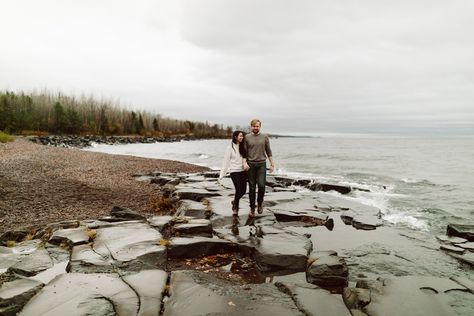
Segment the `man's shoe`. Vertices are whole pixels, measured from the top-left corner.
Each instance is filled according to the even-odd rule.
[[[255,208],[253,207],[250,208],[249,217],[255,217]]]
[[[263,212],[263,208],[261,204],[257,206],[257,212],[260,214],[264,213]]]

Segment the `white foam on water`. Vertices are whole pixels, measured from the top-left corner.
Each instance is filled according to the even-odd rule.
[[[199,159],[208,159],[209,157],[209,156],[205,154],[201,154],[198,158]]]
[[[421,180],[410,178],[403,178],[399,180],[405,183],[416,183],[421,181]]]
[[[404,225],[416,230],[428,231],[429,227],[426,221],[419,219],[418,219],[412,215],[410,215],[406,212],[398,212],[394,213],[392,212],[388,214],[385,214],[382,216],[383,220],[395,225]]]

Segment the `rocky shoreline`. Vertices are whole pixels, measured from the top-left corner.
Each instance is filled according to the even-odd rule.
[[[216,183],[217,173],[208,171],[195,173],[183,172],[155,172],[135,174],[135,181],[160,190],[165,201],[172,206],[170,214],[150,215],[115,206],[108,216],[50,224],[27,235],[12,231],[4,233],[0,239],[1,266],[0,314],[38,315],[53,310],[59,314],[84,315],[195,315],[212,314],[257,315],[468,315],[474,311],[471,251],[469,239],[451,236],[438,236],[438,240],[400,232],[384,223],[377,208],[345,199],[343,193],[353,188],[329,188],[324,185],[282,177],[269,177],[264,212],[254,218],[248,217],[247,209],[243,206],[238,217],[232,217],[230,206],[232,187],[230,179],[224,179],[223,186]],[[451,225],[447,233],[471,238],[473,225]],[[453,243],[463,250],[455,256],[449,248]],[[306,186],[306,190],[297,189]]]
[[[50,135],[46,136],[37,136],[29,137],[29,140],[35,143],[57,147],[76,148],[83,148],[92,146],[94,143],[99,144],[115,145],[120,144],[146,143],[167,142],[177,142],[185,140],[194,140],[205,139],[198,137],[189,135],[181,136],[162,137],[140,136],[110,136],[88,135],[84,136],[74,135]]]

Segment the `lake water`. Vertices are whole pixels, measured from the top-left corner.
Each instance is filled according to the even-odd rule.
[[[368,189],[372,192],[353,191],[346,198],[379,207],[383,213],[383,218],[387,224],[403,229],[424,231],[434,234],[444,234],[447,223],[474,223],[474,138],[409,138],[373,137],[334,137],[292,138],[280,137],[271,139],[271,145],[277,168],[275,174],[286,175],[297,178],[310,178],[323,182],[347,184]],[[96,145],[86,150],[99,152],[176,160],[205,166],[219,170],[226,146],[231,140],[201,140],[168,143],[117,145]]]

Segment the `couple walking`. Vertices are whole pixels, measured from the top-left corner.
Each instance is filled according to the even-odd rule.
[[[232,204],[233,215],[237,217],[239,209],[239,201],[246,192],[247,180],[249,184],[249,191],[250,209],[249,216],[254,218],[256,206],[255,200],[257,200],[257,211],[260,215],[263,211],[263,204],[266,180],[266,160],[269,159],[270,163],[270,174],[274,169],[274,164],[268,136],[260,133],[261,125],[261,120],[255,119],[250,122],[251,132],[247,135],[242,131],[237,131],[233,132],[232,141],[226,150],[219,178],[221,180],[229,170],[235,189],[235,195]],[[257,187],[258,185],[258,194],[256,199]]]

